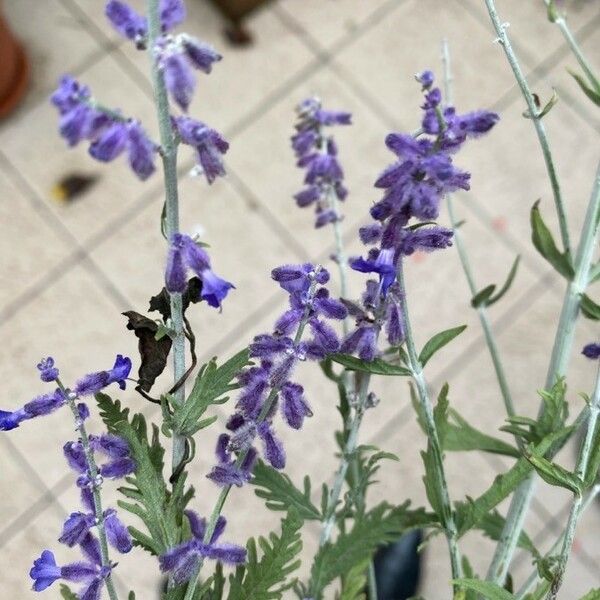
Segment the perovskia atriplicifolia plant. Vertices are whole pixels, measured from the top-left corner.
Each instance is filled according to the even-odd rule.
[[[525,116],[535,129],[550,181],[559,225],[560,243],[544,222],[538,201],[531,208],[531,233],[534,246],[567,284],[545,382],[532,382],[542,401],[537,419],[522,417],[496,342],[488,311],[514,283],[519,261],[517,257],[504,284],[478,287],[451,194],[469,190],[471,173],[454,163],[463,146],[492,133],[500,115],[488,110],[459,113],[452,104],[450,53],[443,44],[443,78],[426,69],[415,77],[424,97],[413,133],[390,132],[384,142],[394,158],[374,181],[378,194],[369,211],[369,222],[356,233],[366,247],[362,257],[347,257],[342,230],[347,191],[334,131],[352,125],[352,114],[328,108],[314,96],[298,103],[292,147],[304,184],[294,197],[297,206],[314,208],[316,229],[332,232],[333,264],[285,264],[270,270],[271,279],[286,295],[288,305],[268,331],[257,336],[232,356],[197,367],[195,336],[186,311],[221,309],[230,294],[245,292],[215,273],[206,243],[180,229],[177,165],[181,145],[190,147],[197,161],[193,173],[210,184],[227,173],[223,161],[230,145],[218,131],[188,115],[199,72],[210,74],[222,57],[213,47],[177,30],[187,15],[183,0],[147,0],[144,13],[119,0],[110,0],[104,9],[111,26],[148,56],[160,138],[151,140],[143,123],[113,107],[104,106],[86,85],[65,74],[51,99],[59,114],[59,132],[69,145],[89,144],[89,154],[98,161],[127,160],[135,176],[146,181],[162,166],[165,200],[159,222],[165,241],[164,288],[150,298],[149,316],[133,310],[124,313],[139,343],[138,378],[131,377],[134,361],[118,353],[113,367],[64,382],[51,356],[38,363],[41,380],[53,388],[21,406],[0,411],[0,430],[6,432],[65,407],[72,417],[77,437],[62,448],[82,501],[64,522],[57,541],[74,550],[74,561],[58,565],[52,550],[43,550],[29,571],[36,593],[54,586],[65,600],[119,599],[114,580],[120,554],[146,551],[165,580],[160,595],[165,600],[267,600],[281,598],[360,600],[378,598],[373,556],[377,549],[415,528],[445,537],[452,576],[445,595],[456,600],[570,598],[562,586],[579,517],[598,494],[600,374],[577,417],[569,419],[568,366],[577,318],[600,319],[600,307],[588,293],[588,286],[600,277],[600,263],[594,262],[600,215],[600,170],[594,175],[587,214],[578,240],[569,237],[568,208],[543,120],[557,98],[542,106],[528,84],[493,0],[483,0],[526,104]],[[504,439],[476,429],[451,406],[449,384],[433,399],[427,379],[427,362],[465,329],[462,324],[434,335],[421,349],[416,345],[409,308],[413,299],[405,282],[406,258],[417,252],[455,251],[471,292],[470,307],[478,313],[507,420]],[[371,386],[377,377],[398,378],[397,394],[411,401],[424,437],[423,478],[428,506],[414,508],[409,501],[373,503],[368,495],[381,461],[397,458],[383,449],[359,443],[364,417],[376,414],[379,401]],[[285,473],[286,465],[302,459],[286,453],[280,434],[282,426],[300,431],[306,418],[318,419],[321,399],[307,397],[298,364],[317,361],[340,415],[339,431],[331,431],[339,448],[335,473],[308,473],[301,488]],[[564,531],[544,554],[522,529],[538,478],[570,491],[574,496]],[[451,452],[491,452],[508,457],[512,465],[475,498],[451,498],[445,464]],[[254,531],[249,541],[228,539],[225,514],[235,513],[237,487],[252,485],[267,510],[285,513],[277,532]],[[542,0],[581,68],[573,77],[588,100],[600,107],[600,82],[573,35],[558,1]],[[460,541],[471,530],[498,542],[487,573],[474,573]],[[209,426],[219,430],[212,466],[201,481],[190,481],[189,468]],[[320,531],[318,547],[305,577],[298,577],[305,524],[312,521]],[[127,408],[127,396],[133,392],[161,407],[156,424]],[[193,485],[219,487],[213,509],[203,517],[195,511]],[[517,547],[531,553],[531,574],[522,582],[512,580],[511,565]],[[573,472],[556,461],[560,451],[574,435],[582,440]],[[118,507],[106,506],[103,493],[111,480],[120,480]],[[154,386],[172,360],[174,382],[160,394]],[[365,277],[360,298],[348,297],[349,277]],[[593,340],[581,351],[587,361],[600,359],[600,345]],[[91,403],[102,419],[105,431],[89,431]],[[213,407],[229,402],[229,419],[219,424]],[[452,229],[436,224],[441,210],[447,209]],[[339,270],[339,289],[331,289],[329,269]],[[503,516],[497,508],[508,497],[511,505]],[[584,599],[600,598],[599,590],[591,590]]]

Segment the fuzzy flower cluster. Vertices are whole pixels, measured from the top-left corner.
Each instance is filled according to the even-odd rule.
[[[154,173],[156,156],[160,149],[149,137],[138,120],[126,117],[118,110],[108,109],[97,102],[92,96],[90,89],[70,76],[64,75],[50,99],[60,114],[59,132],[71,147],[85,140],[90,142],[89,152],[92,157],[101,162],[111,162],[126,152],[130,167],[141,180],[145,180]],[[184,33],[173,35],[169,32],[185,19],[186,12],[183,0],[161,0],[159,4],[161,32],[152,51],[156,66],[172,99],[183,111],[187,111],[194,93],[196,81],[194,70],[210,73],[214,62],[222,58],[212,47]],[[228,144],[220,134],[203,123],[187,117],[172,117],[173,133],[177,141],[195,148],[198,163],[192,174],[204,174],[209,183],[225,173],[222,158],[228,148]],[[139,49],[146,48],[148,41],[148,23],[146,17],[139,14],[126,3],[116,0],[107,3],[105,12],[110,23],[122,36],[135,42]]]
[[[397,155],[397,161],[385,169],[375,183],[375,187],[385,190],[383,198],[372,206],[370,213],[375,222],[360,229],[360,236],[363,243],[371,247],[366,256],[352,259],[349,264],[355,271],[378,274],[378,280],[369,280],[360,305],[346,302],[351,315],[356,318],[356,329],[347,337],[342,346],[343,352],[356,353],[365,360],[371,360],[377,356],[377,334],[385,327],[390,345],[398,345],[404,336],[400,307],[403,298],[395,277],[399,261],[417,251],[430,251],[446,248],[452,244],[453,231],[429,222],[438,217],[440,203],[445,194],[461,189],[468,190],[470,174],[454,166],[452,156],[468,139],[487,133],[500,118],[494,112],[480,111],[459,115],[452,106],[443,108],[440,89],[433,87],[434,77],[430,70],[418,75],[424,95],[422,130],[417,136],[393,132],[386,137],[386,146]]]
[[[337,157],[337,147],[332,136],[328,136],[325,128],[334,125],[351,125],[351,113],[323,109],[319,99],[314,97],[304,100],[297,108],[298,120],[295,126],[296,133],[292,138],[292,146],[297,158],[297,165],[306,170],[304,182],[307,186],[294,196],[298,206],[305,207],[314,205],[316,214],[315,228],[339,221],[341,217],[336,209],[337,200],[343,201],[348,193],[343,184],[344,174]]]
[[[207,476],[220,486],[234,485],[241,486],[248,481],[258,453],[253,445],[257,437],[261,440],[265,459],[275,468],[281,469],[285,466],[286,456],[281,442],[275,435],[273,421],[279,409],[285,422],[293,429],[300,429],[305,418],[312,415],[301,384],[291,381],[295,367],[302,360],[323,360],[328,354],[339,351],[340,342],[334,329],[327,323],[328,319],[341,320],[347,316],[347,310],[341,302],[330,297],[325,285],[329,279],[329,273],[324,268],[307,263],[302,265],[285,265],[272,270],[272,277],[289,295],[289,308],[276,321],[273,333],[257,335],[250,346],[250,356],[259,363],[242,371],[238,377],[242,389],[237,401],[236,410],[225,427],[230,431],[219,436],[216,452],[218,463]],[[311,338],[304,342],[303,335],[307,328],[311,334]]]
[[[168,93],[172,100],[182,111],[187,112],[195,91],[196,83],[195,70],[208,74],[212,71],[213,64],[221,60],[221,55],[209,45],[185,33],[173,34],[172,30],[184,21],[186,14],[184,0],[161,0],[159,4],[161,31],[152,50],[157,69],[161,75]],[[191,173],[195,175],[204,174],[209,184],[217,178],[225,174],[222,157],[227,152],[229,145],[219,133],[205,124],[186,116],[172,117],[172,127],[178,141],[195,148],[198,164]],[[106,7],[106,16],[116,31],[126,38],[134,42],[139,49],[146,49],[148,42],[148,23],[147,18],[139,14],[126,3],[118,0],[111,0]]]
[[[8,411],[0,410],[0,431],[7,431],[17,428],[23,421],[50,414],[66,404],[68,400],[67,393],[58,387],[53,392],[40,395],[15,411]],[[117,383],[121,389],[125,389],[125,383],[132,366],[130,359],[121,355],[117,355],[113,368],[108,370],[88,374],[76,382],[73,393],[78,397],[92,395],[113,383]],[[37,366],[42,381],[50,383],[58,380],[59,372],[54,365],[54,359],[49,357],[42,360]],[[84,403],[79,403],[78,408],[81,418],[86,419],[90,411]]]
[[[188,280],[188,271],[191,271],[200,278],[202,284],[201,297],[211,306],[218,308],[230,289],[234,288],[233,284],[218,277],[212,270],[209,256],[205,250],[190,237],[184,234],[176,233],[171,237],[165,277],[166,289],[171,293],[181,293],[185,291]]]
[[[90,141],[89,154],[97,160],[103,162],[111,162],[126,151],[130,167],[141,180],[147,179],[155,170],[155,160],[158,147],[148,137],[138,120],[125,118],[119,111],[109,111],[98,106],[87,86],[81,84],[70,76],[66,75],[61,78],[58,87],[51,97],[52,104],[58,109],[60,117],[59,132],[71,147],[84,140]]]
[[[78,380],[72,390],[65,388],[59,378],[60,373],[52,357],[42,359],[37,366],[42,381],[59,385],[54,392],[39,396],[15,411],[0,411],[0,430],[6,431],[16,428],[25,420],[49,414],[66,404],[70,406],[78,430],[81,436],[79,440],[66,443],[63,450],[68,463],[78,474],[77,482],[84,510],[71,513],[65,522],[59,541],[69,547],[80,547],[84,560],[59,567],[52,552],[45,549],[39,558],[35,560],[30,572],[34,591],[43,591],[58,580],[84,584],[77,596],[78,600],[99,600],[104,582],[114,568],[103,556],[99,540],[93,531],[101,528],[108,542],[120,553],[128,553],[132,548],[132,541],[127,529],[119,519],[114,509],[100,510],[99,491],[104,478],[121,478],[135,471],[136,466],[126,441],[112,434],[88,435],[84,424],[90,413],[86,404],[78,401],[82,396],[95,394],[115,382],[123,389],[132,366],[129,358],[118,355],[112,369],[90,373]],[[97,452],[108,459],[98,467],[94,456]]]
[[[246,550],[239,546],[218,541],[224,531],[226,524],[225,518],[221,516],[218,517],[213,534],[208,542],[204,541],[207,526],[205,518],[201,518],[194,512],[186,509],[185,514],[188,519],[192,535],[192,538],[173,548],[159,558],[160,567],[162,571],[170,573],[175,583],[180,584],[189,580],[195,571],[200,561],[206,558],[216,560],[231,565],[242,564],[246,559]]]

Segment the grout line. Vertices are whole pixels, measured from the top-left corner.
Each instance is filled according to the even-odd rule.
[[[26,179],[10,161],[4,152],[0,148],[0,165],[16,188],[20,190],[29,201],[34,209],[43,217],[46,222],[55,232],[59,238],[64,238],[72,246],[76,248],[76,256],[79,256],[87,271],[96,276],[98,282],[105,290],[112,301],[118,308],[131,304],[104,272],[88,255],[67,226],[63,222],[47,205],[39,196]],[[76,261],[69,266],[75,265]]]

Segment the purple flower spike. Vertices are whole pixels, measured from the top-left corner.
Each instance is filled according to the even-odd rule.
[[[171,30],[184,21],[186,17],[186,12],[185,5],[183,0],[160,0],[159,8],[160,12],[160,17],[163,33]]]
[[[53,553],[48,550],[44,550],[39,558],[35,560],[32,568],[30,571],[30,576],[34,581],[33,590],[39,592],[44,590],[61,578],[61,570],[57,565]]]
[[[64,394],[61,390],[57,389],[52,394],[45,394],[37,397],[28,403],[24,405],[24,409],[30,418],[47,415],[53,412],[65,404],[66,398]]]
[[[37,367],[40,372],[40,377],[43,382],[51,382],[56,380],[59,376],[59,370],[55,367],[55,363],[53,357],[47,357],[49,358],[44,358],[38,363]]]
[[[97,160],[104,162],[110,162],[119,156],[125,149],[127,142],[127,128],[125,123],[116,123],[111,126],[97,139],[90,145],[89,152],[91,156]]]
[[[282,389],[282,413],[287,424],[294,429],[301,429],[305,417],[309,417],[313,414],[304,397],[304,390],[302,386],[298,384],[287,382]]]
[[[223,532],[225,525],[224,518],[220,523],[218,522],[211,540],[206,544],[203,539],[206,527],[205,519],[201,519],[193,511],[185,511],[191,526],[193,538],[173,548],[159,558],[159,563],[162,571],[170,573],[177,584],[183,583],[190,578],[201,558],[208,558],[233,565],[243,563],[246,558],[246,551],[242,547],[217,541]]]
[[[187,283],[187,269],[192,270],[202,281],[201,297],[212,307],[220,308],[222,302],[230,290],[236,288],[233,284],[217,276],[211,268],[209,254],[187,235],[177,233],[172,235],[165,277],[165,283],[168,291],[181,293],[185,290]]]
[[[126,527],[119,519],[114,509],[110,509],[105,512],[105,524],[107,537],[110,544],[118,551],[123,554],[127,553],[131,550],[133,546],[131,537]]]
[[[79,396],[88,395],[92,395],[100,391],[104,388],[113,383],[117,383],[122,390],[126,388],[126,380],[131,370],[132,366],[131,359],[121,355],[117,355],[113,368],[107,371],[95,372],[85,376],[76,383],[75,387],[75,391]]]
[[[157,150],[156,145],[149,139],[138,121],[131,121],[128,125],[127,129],[128,135],[128,156],[130,167],[139,178],[143,181],[152,175],[156,169],[155,165],[155,161]]]
[[[193,66],[207,74],[211,72],[213,63],[220,61],[222,57],[213,47],[190,36],[183,34],[180,38],[187,56],[193,65]]]
[[[286,459],[285,452],[282,444],[280,440],[276,438],[268,422],[265,421],[259,425],[259,434],[263,442],[264,446],[265,457],[272,466],[277,469],[282,469],[285,467]]]
[[[164,58],[161,64],[164,74],[165,84],[169,93],[175,101],[184,112],[187,110],[192,99],[195,87],[195,78],[191,69],[184,55],[177,52],[168,55]]]
[[[147,23],[145,18],[141,16],[126,3],[116,0],[110,0],[106,6],[105,11],[106,16],[114,29],[124,37],[133,41],[139,44],[147,35]]]
[[[22,421],[31,418],[25,411],[24,409],[20,409],[13,412],[0,410],[0,431],[9,431],[18,427]]]
[[[583,347],[582,354],[588,358],[592,359],[596,359],[600,358],[600,344],[596,343],[591,343]]]

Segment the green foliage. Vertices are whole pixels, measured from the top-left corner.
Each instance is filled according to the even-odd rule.
[[[479,431],[471,425],[455,410],[448,406],[448,384],[444,384],[438,396],[437,403],[434,413],[438,433],[443,451],[472,451],[476,450],[518,458],[521,456],[520,451],[508,443]],[[417,415],[418,421],[423,431],[426,432],[423,410],[411,386],[411,395],[412,403]]]
[[[478,522],[476,527],[482,531],[486,536],[495,541],[499,541],[504,527],[505,521],[504,517],[496,510],[493,510],[487,514]],[[539,558],[540,554],[533,542],[526,532],[522,531],[517,542],[517,546],[531,553],[535,558]]]
[[[302,520],[321,520],[321,512],[315,507],[310,498],[311,494],[311,485],[308,476],[304,478],[304,490],[300,491],[286,474],[266,464],[259,460],[254,469],[251,484],[256,486],[255,494],[266,501],[267,508],[276,511],[288,511],[293,508]]]
[[[568,280],[572,280],[574,276],[574,270],[569,256],[565,253],[560,252],[555,243],[552,234],[543,221],[539,208],[539,200],[532,206],[530,217],[532,232],[532,240],[535,247],[542,256],[561,274]]]
[[[367,597],[364,592],[367,582],[367,578],[366,574],[370,560],[366,560],[354,566],[347,574],[342,577],[341,588],[340,594],[336,598],[339,600],[366,600]]]
[[[185,507],[193,495],[193,487],[184,492],[185,475],[180,476],[172,492],[168,488],[163,477],[163,462],[164,450],[160,444],[158,428],[153,424],[150,439],[145,419],[142,414],[129,415],[129,409],[123,408],[118,400],[113,400],[105,394],[97,394],[96,398],[102,419],[110,432],[122,437],[128,442],[131,454],[136,464],[135,474],[125,479],[128,485],[118,489],[129,501],[118,500],[120,507],[139,517],[147,529],[147,534],[134,527],[129,528],[135,543],[154,555],[162,554],[182,540],[182,527],[181,516]]]
[[[456,503],[455,518],[459,537],[476,526],[503,500],[531,473],[533,466],[524,456],[518,460],[507,472],[497,476],[491,486],[475,500],[468,498],[466,502]],[[545,437],[538,445],[534,447],[531,453],[541,456],[561,445],[573,432],[573,427],[565,427]]]
[[[576,474],[569,471],[556,463],[550,461],[542,456],[532,453],[525,456],[533,466],[542,479],[551,485],[565,488],[571,491],[576,495],[581,496],[584,485],[582,480]]]
[[[534,591],[528,594],[524,598],[524,600],[543,600],[546,596],[552,584],[548,581],[543,581],[538,585]]]
[[[502,427],[502,431],[508,432],[521,438],[528,444],[539,444],[542,439],[550,434],[563,428],[568,417],[568,404],[566,400],[566,384],[564,378],[560,378],[549,391],[543,390],[538,392],[542,400],[543,408],[540,418],[536,420],[526,417],[515,416],[508,418],[509,425]]]
[[[281,536],[271,533],[268,540],[263,537],[258,538],[258,544],[262,552],[262,557],[258,557],[257,543],[252,537],[247,544],[248,558],[245,565],[237,567],[235,573],[229,577],[229,588],[228,600],[276,600],[281,598],[284,591],[288,589],[293,585],[294,581],[286,581],[289,575],[295,571],[301,564],[301,560],[295,560],[302,548],[302,544],[300,532],[303,522],[295,510],[291,510],[281,523]]]
[[[405,367],[389,363],[378,357],[372,361],[367,361],[345,354],[337,353],[331,355],[331,359],[337,363],[352,371],[359,371],[373,374],[389,376],[411,376],[411,371]]]
[[[596,481],[600,467],[600,423],[597,423],[594,435],[591,452],[586,471],[584,474],[584,486],[586,489],[592,486]]]
[[[471,304],[475,309],[482,306],[489,306],[499,301],[509,290],[515,278],[520,260],[520,256],[517,256],[515,259],[505,282],[499,291],[495,295],[496,285],[494,284],[488,285],[472,297]]]
[[[427,451],[421,451],[421,455],[425,469],[423,477],[423,481],[425,488],[427,498],[434,512],[439,518],[440,522],[445,523],[448,516],[445,512],[443,499],[441,495],[441,491],[438,484],[440,475],[438,472],[439,467],[430,444],[428,444]]]
[[[597,321],[600,320],[600,306],[585,294],[582,294],[580,303],[580,307],[583,315],[588,319]]]
[[[63,599],[64,600],[78,600],[78,598],[76,594],[72,592],[68,586],[64,584],[60,584],[60,588],[59,590],[60,594]]]
[[[576,81],[581,89],[585,94],[592,102],[598,106],[600,106],[600,84],[595,78],[586,80],[580,75],[570,70],[568,71]]]
[[[580,600],[600,600],[600,589],[593,589],[595,590],[591,590],[583,596]]]
[[[220,366],[217,366],[216,358],[212,358],[208,363],[202,366],[197,376],[193,387],[185,403],[181,406],[173,405],[174,415],[168,420],[169,428],[183,436],[192,436],[200,429],[212,423],[214,419],[200,419],[211,405],[222,404],[228,400],[227,394],[239,387],[237,383],[231,382],[239,371],[249,364],[249,350],[245,348]]]
[[[515,596],[506,590],[494,583],[477,579],[470,579],[464,578],[453,580],[453,583],[468,590],[472,590],[490,600],[514,600]]]
[[[422,366],[424,366],[436,352],[446,345],[466,329],[466,325],[460,326],[443,331],[436,334],[429,339],[423,348],[419,356],[419,361]]]
[[[423,509],[409,510],[409,502],[397,507],[391,507],[384,502],[362,515],[358,515],[351,530],[342,532],[334,542],[327,543],[319,549],[312,566],[309,587],[309,594],[316,599],[323,598],[323,591],[332,581],[347,574],[356,566],[364,563],[366,557],[370,557],[380,544],[397,539],[401,534],[410,529],[431,526],[436,523],[435,517]]]

